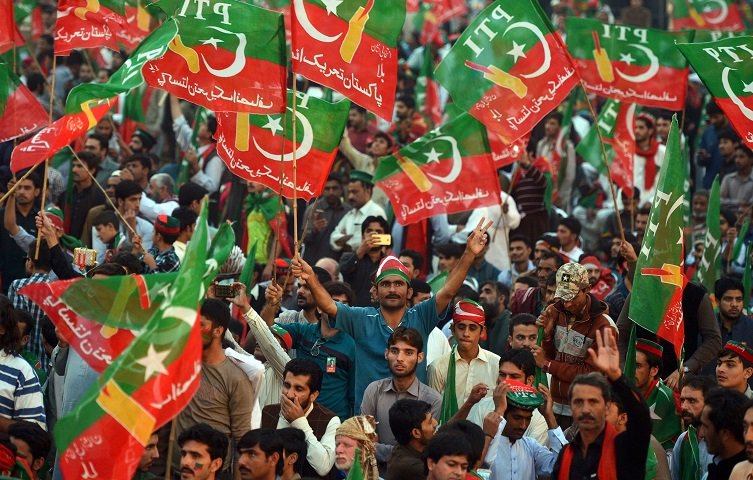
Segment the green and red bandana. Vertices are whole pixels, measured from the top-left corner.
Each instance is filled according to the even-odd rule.
[[[396,257],[392,255],[389,255],[382,259],[376,272],[375,277],[374,284],[377,285],[388,276],[397,276],[403,279],[409,284],[411,280],[410,273],[405,265]]]
[[[527,410],[534,410],[545,403],[545,398],[536,388],[515,380],[508,379],[504,381],[510,386],[510,388],[506,395],[509,403],[516,407]]]
[[[287,351],[291,349],[293,345],[293,339],[290,333],[286,329],[281,326],[277,324],[273,324],[273,325],[269,327],[272,333],[279,338],[283,342],[285,350]]]
[[[180,232],[180,222],[177,218],[163,214],[158,216],[154,223],[154,227],[156,231],[162,234],[171,235],[178,235]]]
[[[688,70],[687,62],[675,47],[675,42],[689,42],[694,32],[676,32],[608,24],[591,19],[569,17],[565,21],[568,49],[574,60],[587,92],[627,102],[672,110],[682,110],[685,104]]]
[[[641,338],[635,341],[636,350],[641,351],[648,354],[654,355],[661,358],[663,354],[663,347],[659,344],[655,342],[645,339]]]
[[[753,349],[744,343],[736,341],[730,340],[725,344],[724,349],[733,353],[739,356],[743,360],[749,364],[753,365]]]
[[[468,299],[464,299],[457,302],[453,311],[453,322],[470,321],[475,323],[481,326],[485,326],[485,314],[482,306],[473,300]],[[481,340],[486,340],[487,337],[485,329],[481,336]]]
[[[749,148],[753,148],[753,53],[753,37],[733,37],[711,43],[695,44],[682,43],[677,45],[678,50],[686,57],[734,128]]]

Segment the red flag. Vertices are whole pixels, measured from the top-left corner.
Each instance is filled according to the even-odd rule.
[[[3,53],[13,47],[14,43],[14,33],[16,29],[14,18],[14,6],[12,0],[0,0],[0,53]]]
[[[129,52],[136,48],[149,34],[150,18],[149,14],[142,4],[138,0],[133,4],[130,2],[126,3],[125,10],[125,20],[120,28],[116,33],[116,38],[125,48]]]
[[[115,33],[120,30],[125,22],[123,5],[113,0],[71,0],[61,0],[58,7],[55,29],[55,40],[54,45],[55,55],[66,55],[73,49],[100,47],[104,46],[115,51],[119,50]]]
[[[498,169],[513,163],[526,154],[526,149],[530,137],[529,133],[509,144],[504,142],[503,138],[495,132],[487,131],[494,167]]]
[[[48,123],[48,115],[42,106],[27,87],[20,82],[10,70],[7,64],[0,61],[0,88],[4,88],[0,92],[0,143],[32,133]]]

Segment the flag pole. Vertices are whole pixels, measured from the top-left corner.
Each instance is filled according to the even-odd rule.
[[[296,140],[297,142],[296,132],[297,120],[296,115],[297,93],[297,87],[296,74],[293,72],[293,102],[292,111],[293,115],[292,120],[292,127],[293,175],[293,222],[294,256],[298,255],[300,246],[298,236],[298,216],[297,193],[297,163]]]
[[[18,185],[29,177],[41,163],[41,162],[34,165],[18,180],[16,182],[0,199],[0,204],[4,204],[7,199],[18,187]]]
[[[51,125],[53,118],[53,104],[55,97],[56,67],[56,62],[57,56],[53,54],[53,63],[51,71],[52,75],[50,90],[49,113],[48,111],[49,117],[48,124]],[[48,180],[49,159],[45,159],[44,163],[43,182],[41,197],[40,212],[44,212],[45,210],[46,199]],[[39,229],[37,233],[37,240],[35,249],[34,260],[38,259],[42,236],[42,229]]]
[[[278,200],[279,211],[284,213],[283,189],[284,167],[284,163],[285,141],[287,133],[287,106],[283,113],[283,133],[281,142],[280,159],[279,189]],[[279,252],[279,247],[281,244],[280,236],[281,226],[279,220],[277,221],[276,240],[273,247],[273,256],[276,261]],[[272,280],[277,285],[277,270],[276,266],[273,270]]]
[[[616,193],[614,183],[613,181],[605,147],[605,142],[601,131],[597,123],[597,115],[588,95],[588,92],[582,79],[579,75],[579,81],[582,89],[591,115],[596,126],[596,131],[598,135],[603,160],[606,167],[607,177],[609,182],[612,199],[620,235],[622,242],[625,242],[625,234],[621,218],[616,199]]]

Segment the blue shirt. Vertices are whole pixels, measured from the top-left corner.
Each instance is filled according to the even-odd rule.
[[[369,384],[373,381],[392,376],[384,356],[388,341],[393,329],[388,326],[383,317],[380,310],[373,307],[351,307],[337,302],[336,328],[352,336],[356,345],[355,363],[356,369],[355,400],[356,408],[360,408],[364,391]],[[425,353],[429,334],[439,321],[444,318],[447,313],[447,309],[439,315],[437,312],[436,297],[432,297],[405,311],[400,325],[418,330],[422,337]],[[424,359],[417,367],[416,374],[421,382],[427,383],[426,359],[424,355]]]

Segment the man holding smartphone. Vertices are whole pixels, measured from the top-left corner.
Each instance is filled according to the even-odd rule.
[[[349,283],[356,295],[354,306],[372,306],[370,291],[372,276],[377,269],[382,259],[390,253],[391,236],[385,233],[389,230],[389,225],[385,219],[379,216],[370,216],[363,220],[361,227],[362,241],[356,251],[344,253],[340,261],[341,273],[345,282]]]

